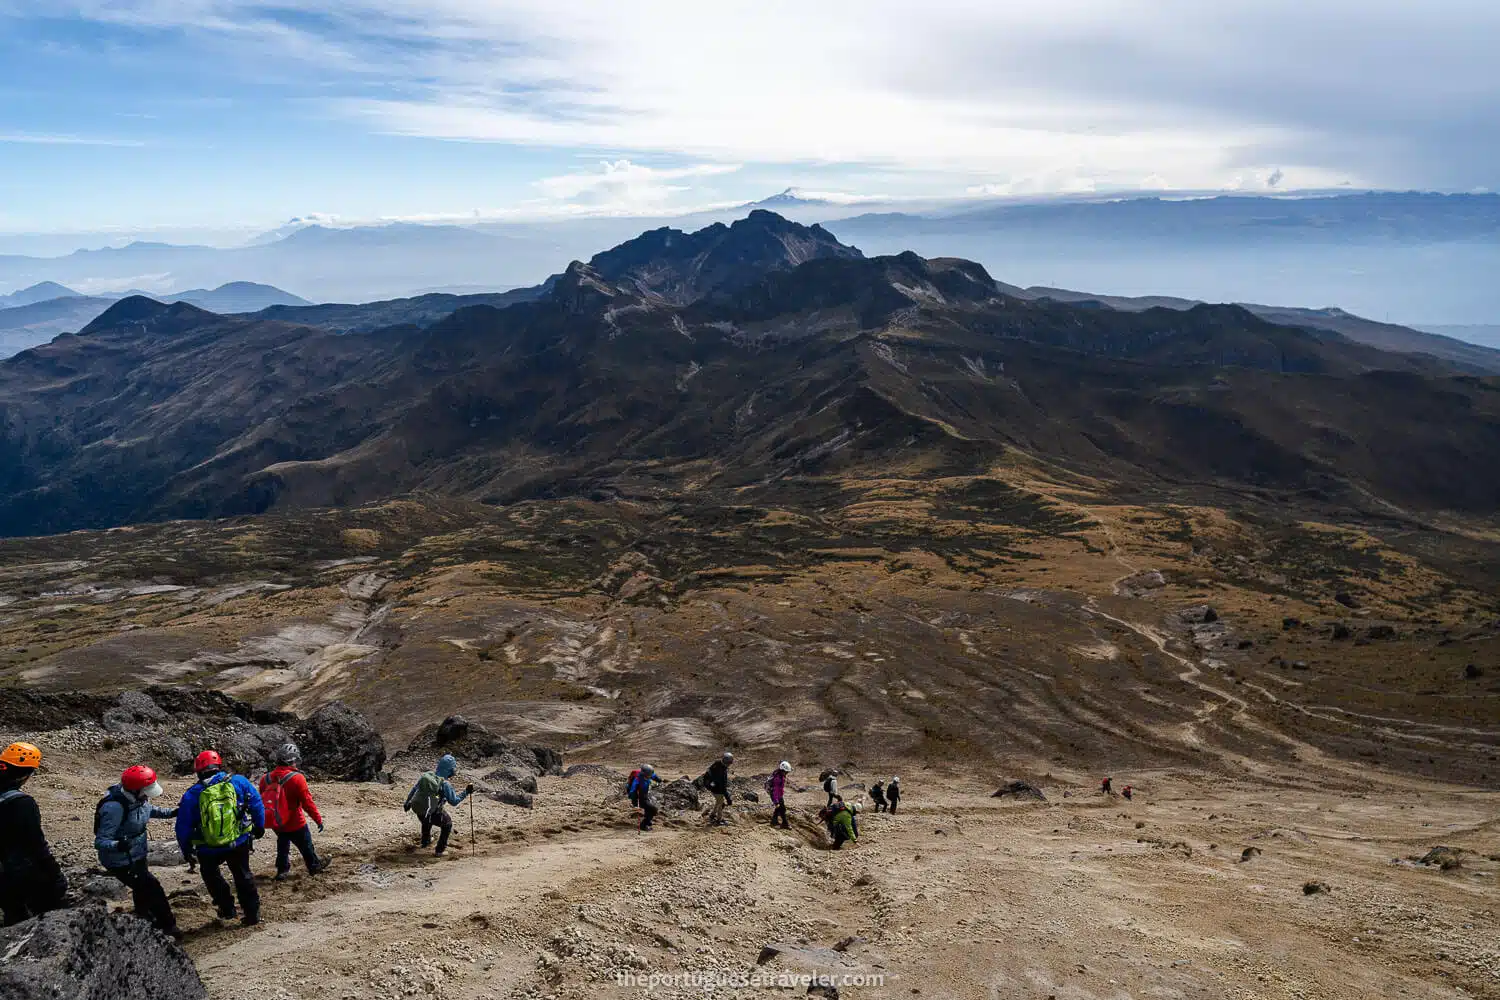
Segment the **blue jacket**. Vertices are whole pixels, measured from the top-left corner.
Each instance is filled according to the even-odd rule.
[[[417,779],[406,799],[406,808],[418,812],[419,818],[424,818],[444,802],[457,807],[468,796],[469,792],[457,793],[447,777],[437,776],[435,772],[428,772]],[[437,793],[438,802],[427,804],[425,814],[421,807],[421,788],[423,781],[428,775],[433,775],[439,783]]]
[[[96,809],[95,844],[101,866],[107,869],[128,867],[132,862],[145,859],[149,850],[147,820],[172,818],[178,815],[178,809],[165,809],[152,805],[150,800],[131,794],[117,784],[109,789],[107,796]]]
[[[238,774],[230,774],[221,771],[191,786],[183,795],[176,816],[176,838],[185,858],[196,853],[201,856],[215,856],[227,853],[250,840],[254,830],[264,830],[265,824],[264,806],[258,791],[248,779]],[[223,848],[195,847],[193,842],[199,831],[199,798],[203,788],[226,780],[233,782],[241,809],[247,813],[253,829],[240,837],[233,844]]]

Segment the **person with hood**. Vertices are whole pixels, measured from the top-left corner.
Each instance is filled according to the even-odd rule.
[[[37,772],[42,760],[41,751],[33,744],[16,741],[0,752],[0,908],[6,927],[66,905],[67,882],[44,837],[39,809],[33,797],[21,788]]]
[[[97,804],[94,819],[95,845],[101,867],[131,890],[135,914],[178,941],[182,937],[164,889],[148,867],[149,842],[147,828],[149,819],[169,819],[178,816],[178,808],[161,808],[153,802],[164,793],[155,771],[147,765],[134,765],[124,770],[119,783],[111,787]]]
[[[642,833],[653,830],[654,819],[659,810],[653,795],[652,785],[661,783],[662,779],[651,764],[643,764],[630,780],[627,790],[631,803],[643,809],[643,817],[637,829]]]
[[[734,759],[732,753],[727,751],[709,766],[703,778],[704,787],[714,795],[714,805],[708,817],[709,824],[720,826],[727,825],[727,821],[724,817],[724,809],[733,802],[729,784],[729,771]]]
[[[776,769],[766,780],[765,787],[774,806],[771,821],[773,827],[790,828],[785,801],[786,783],[792,767],[787,761],[781,761]]]
[[[281,881],[290,876],[290,848],[296,846],[310,875],[316,875],[326,869],[328,862],[317,857],[307,819],[310,815],[321,835],[324,829],[323,819],[311,795],[306,777],[298,768],[302,757],[300,749],[295,743],[286,743],[279,748],[276,755],[277,766],[260,780],[260,794],[266,810],[268,825],[276,834],[276,880]]]
[[[879,813],[888,807],[885,791],[885,787],[883,781],[876,781],[870,790],[870,796],[875,805],[875,811]]]
[[[434,855],[439,857],[444,855],[452,829],[452,820],[445,809],[447,805],[458,806],[474,792],[474,786],[470,783],[461,794],[455,792],[449,779],[457,773],[458,761],[450,754],[445,754],[438,761],[434,770],[421,775],[408,794],[403,809],[414,813],[421,823],[421,847],[426,848],[431,843],[431,832],[434,825],[440,829]]]
[[[832,808],[828,820],[828,827],[833,839],[833,849],[840,850],[845,842],[858,843],[858,835],[854,808],[840,800]]]
[[[828,797],[826,807],[832,807],[836,799],[841,799],[838,786],[836,770],[824,771],[822,787]]]
[[[230,920],[236,916],[236,897],[243,913],[239,921],[246,927],[259,924],[260,898],[249,866],[254,840],[265,836],[265,808],[256,787],[244,776],[227,771],[218,752],[206,749],[195,758],[194,769],[198,780],[182,795],[176,818],[176,837],[185,860],[199,862],[201,877],[215,905],[219,919]],[[220,867],[227,866],[235,885],[232,894]]]
[[[897,810],[901,794],[899,783],[899,777],[893,776],[886,787],[885,794],[889,807],[889,811],[893,816]]]

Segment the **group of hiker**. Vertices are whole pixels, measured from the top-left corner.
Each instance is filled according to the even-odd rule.
[[[825,827],[835,849],[842,849],[843,843],[858,842],[858,803],[845,801],[838,788],[837,771],[829,770],[821,774],[823,791],[827,794],[826,805],[819,810],[818,817]],[[723,813],[733,800],[729,773],[734,761],[733,753],[726,751],[708,767],[697,783],[714,797],[706,818],[709,825],[718,826],[728,825]],[[643,833],[651,831],[660,808],[654,788],[663,781],[652,764],[643,764],[627,776],[626,793],[632,805],[643,810],[638,830]],[[790,830],[786,798],[792,765],[783,759],[763,782],[772,806],[770,826]],[[896,812],[901,796],[899,777],[892,777],[888,784],[877,781],[868,792],[878,811]]]
[[[182,936],[164,888],[150,869],[149,820],[173,820],[176,843],[190,871],[197,870],[220,918],[252,927],[260,922],[260,897],[250,865],[255,844],[270,830],[276,834],[275,880],[290,877],[292,847],[297,849],[310,876],[322,872],[329,863],[315,851],[309,819],[321,835],[325,824],[301,767],[302,751],[292,742],[274,751],[274,767],[256,782],[227,768],[218,752],[204,749],[193,761],[194,782],[172,808],[158,804],[164,792],[154,769],[143,763],[128,767],[95,805],[94,844],[101,867],[130,890],[136,914],[177,940]],[[32,743],[16,742],[0,751],[0,898],[6,926],[67,905],[68,881],[44,838],[39,807],[23,787],[42,765],[42,751]],[[442,755],[433,771],[422,773],[405,798],[404,809],[418,817],[422,848],[428,847],[437,829],[436,856],[445,854],[453,824],[446,807],[459,805],[475,792],[471,783],[460,792],[451,784],[459,763],[452,755]],[[858,841],[858,803],[845,801],[838,788],[836,771],[822,774],[827,803],[818,813],[835,849]],[[725,809],[734,802],[730,774],[734,754],[725,751],[697,782],[714,797],[706,819],[711,825],[726,826]],[[660,807],[655,792],[663,778],[647,763],[629,774],[626,790],[632,804],[643,810],[639,831],[650,832]],[[772,803],[771,825],[790,830],[786,799],[793,765],[783,760],[763,783]],[[869,791],[877,811],[896,812],[901,796],[898,777],[877,783]]]
[[[1112,777],[1106,776],[1101,782],[1100,793],[1109,796],[1114,795],[1112,784]],[[1127,801],[1133,800],[1133,785],[1126,784],[1120,793]]]
[[[97,803],[94,818],[94,844],[101,867],[130,890],[136,913],[173,938],[182,937],[165,891],[149,867],[148,821],[172,818],[178,847],[190,870],[198,870],[221,919],[239,919],[245,927],[259,924],[260,900],[251,870],[252,845],[270,829],[276,833],[276,879],[290,875],[290,850],[296,846],[310,875],[328,867],[314,849],[308,818],[323,832],[324,822],[300,768],[302,753],[294,743],[286,743],[275,752],[275,767],[256,783],[225,768],[221,756],[211,749],[199,753],[192,764],[196,779],[173,808],[156,804],[164,792],[155,771],[145,763],[128,767]],[[30,743],[13,743],[0,752],[0,894],[6,926],[66,905],[67,881],[45,840],[36,801],[22,789],[42,763],[42,752]],[[227,867],[234,890],[222,872]]]

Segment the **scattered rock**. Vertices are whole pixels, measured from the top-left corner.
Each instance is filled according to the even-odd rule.
[[[1116,581],[1114,588],[1116,595],[1139,598],[1147,596],[1154,591],[1166,586],[1166,580],[1163,574],[1157,570],[1147,570],[1132,574]]]
[[[833,946],[833,950],[839,952],[846,952],[855,945],[865,943],[866,939],[858,935],[851,935],[842,939]]]
[[[183,950],[144,921],[125,914],[108,914],[102,907],[93,906],[51,912],[0,931],[0,997],[10,1000],[57,997],[77,1000],[207,1000],[207,995],[191,960]]]
[[[1252,846],[1244,849],[1239,859],[1239,863],[1244,863],[1249,861],[1255,857],[1261,855],[1261,850]]]
[[[1018,799],[1025,798],[1045,801],[1046,797],[1042,790],[1022,780],[1013,780],[994,792],[991,797],[998,798],[1008,796],[1013,796]]]
[[[1350,593],[1341,591],[1334,595],[1334,600],[1338,603],[1350,609],[1358,609],[1360,605],[1356,598]]]
[[[82,880],[81,891],[86,898],[105,900],[124,900],[129,894],[129,889],[121,882],[112,876],[104,875],[89,875]]]
[[[602,778],[608,782],[617,783],[621,786],[621,794],[624,795],[623,787],[627,774],[604,765],[589,763],[570,765],[561,776],[566,779],[585,776]]]
[[[538,791],[537,779],[534,774],[512,766],[506,766],[491,772],[483,777],[483,781],[493,784],[505,784],[514,786],[527,793],[534,794]]]
[[[149,842],[147,859],[149,867],[174,867],[183,865],[183,857],[178,843],[174,840],[153,840]]]
[[[835,986],[828,984],[813,983],[808,986],[807,996],[814,997],[821,997],[827,1000],[838,1000],[840,995],[838,990]]]
[[[1293,617],[1284,617],[1282,621],[1282,631],[1289,631],[1300,628],[1304,625],[1300,619]]]
[[[1335,623],[1332,628],[1331,638],[1336,641],[1349,640],[1352,636],[1352,631],[1348,626],[1343,623]]]
[[[1320,881],[1309,881],[1304,884],[1303,889],[1304,895],[1313,895],[1326,893],[1330,893],[1331,889],[1327,884]]]
[[[440,747],[466,738],[469,734],[469,722],[461,715],[454,715],[446,718],[438,725],[435,735],[435,743]]]
[[[1398,633],[1396,627],[1386,624],[1370,626],[1364,633],[1365,637],[1371,640],[1388,641],[1398,638]]]
[[[1209,624],[1219,621],[1219,616],[1216,610],[1210,605],[1197,605],[1181,609],[1177,614],[1178,619],[1185,624]]]
[[[1484,671],[1475,664],[1471,663],[1465,666],[1463,672],[1465,679],[1470,680],[1478,679],[1483,676]]]
[[[407,748],[410,752],[436,757],[446,753],[451,754],[471,765],[510,765],[536,776],[562,774],[563,757],[560,752],[549,747],[510,743],[495,736],[482,724],[471,722],[460,716],[449,716],[442,723],[425,727]]]
[[[532,795],[513,785],[502,785],[485,793],[492,800],[528,809],[534,807],[534,800]]]

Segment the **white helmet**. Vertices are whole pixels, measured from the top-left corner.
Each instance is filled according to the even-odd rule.
[[[722,754],[722,758],[724,762],[728,763],[733,761],[734,757],[732,753],[728,751],[726,751]]]
[[[654,774],[654,767],[649,764],[643,764],[640,768],[640,772],[647,774]]]
[[[890,779],[890,783],[895,784],[899,783],[899,777],[894,776]]]
[[[793,769],[788,761],[782,760],[778,766],[778,770],[782,772],[788,773]]]

